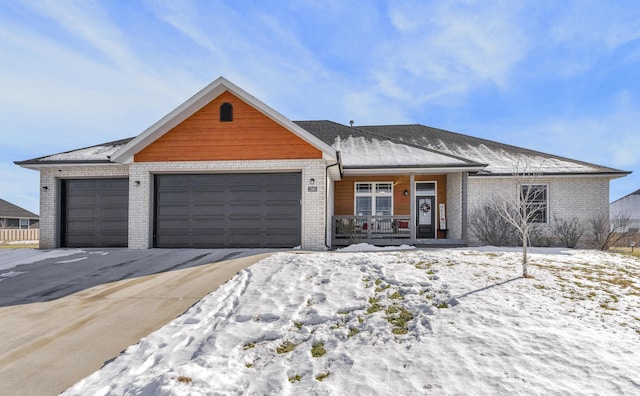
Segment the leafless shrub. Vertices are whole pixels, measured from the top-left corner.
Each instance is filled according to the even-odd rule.
[[[542,228],[535,225],[530,225],[529,232],[529,242],[530,246],[535,247],[548,247],[553,245],[552,241],[553,239],[549,232]]]
[[[607,250],[615,244],[629,236],[630,216],[620,213],[613,214],[610,218],[606,212],[589,220],[594,244],[596,248],[603,250]]]
[[[553,233],[558,239],[562,246],[570,248],[577,248],[580,241],[587,229],[587,226],[577,218],[575,217],[569,220],[565,219],[560,219],[554,216],[553,223]]]
[[[474,209],[471,214],[469,220],[469,226],[471,231],[479,241],[486,245],[495,246],[515,246],[517,242],[515,237],[516,232],[513,226],[507,221],[493,208],[489,206],[482,206]]]

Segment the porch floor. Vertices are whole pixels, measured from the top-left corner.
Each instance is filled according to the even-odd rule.
[[[334,238],[332,242],[332,248],[337,248],[347,246],[352,244],[365,243],[375,246],[398,246],[405,245],[414,246],[417,248],[446,248],[465,247],[468,245],[466,241],[461,239],[417,239],[401,238],[397,239],[367,238]]]

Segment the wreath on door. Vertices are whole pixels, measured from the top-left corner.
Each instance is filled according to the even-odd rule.
[[[431,206],[426,202],[425,202],[420,205],[420,210],[421,212],[426,214],[426,213],[430,212],[431,208]]]

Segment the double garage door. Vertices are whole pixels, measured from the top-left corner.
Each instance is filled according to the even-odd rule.
[[[301,173],[274,173],[272,174],[205,174],[183,175],[155,175],[155,205],[154,246],[161,247],[294,247],[301,244]]]
[[[153,231],[154,247],[170,248],[189,247],[215,248],[230,247],[295,247],[301,244],[301,173],[275,173],[271,174],[235,174],[155,175],[155,185]],[[62,187],[62,245],[68,247],[126,247],[128,243],[128,215],[129,179],[91,179],[87,180],[64,180]]]

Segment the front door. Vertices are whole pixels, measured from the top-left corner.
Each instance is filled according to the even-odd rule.
[[[435,218],[435,197],[431,196],[418,196],[416,199],[416,238],[420,239],[427,238],[435,238],[436,225]]]

